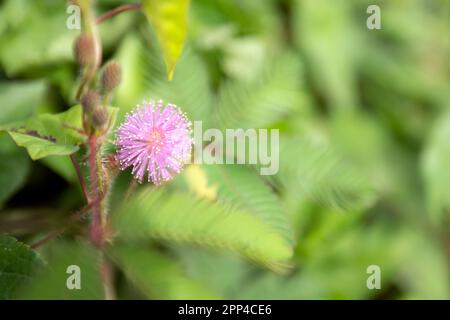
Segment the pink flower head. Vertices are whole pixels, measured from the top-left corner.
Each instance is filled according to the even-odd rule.
[[[138,106],[132,113],[127,115],[125,122],[118,128],[117,135],[116,144],[118,148],[117,156],[122,171],[131,166],[133,166],[132,173],[139,182],[143,181],[146,171],[148,172],[148,181],[158,184],[172,179],[175,174],[181,171],[185,162],[190,156],[193,141],[191,137],[191,123],[181,111],[175,105],[169,104],[164,108],[161,100],[156,104],[152,101],[148,103],[144,102],[142,106]]]

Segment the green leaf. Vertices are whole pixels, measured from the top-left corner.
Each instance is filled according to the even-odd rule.
[[[79,32],[78,30],[69,30],[66,26],[66,22],[68,15],[66,13],[66,3],[62,2],[47,1],[33,2],[19,0],[17,1],[8,1],[5,5],[7,12],[7,21],[8,31],[3,35],[0,44],[0,61],[7,75],[11,76],[20,73],[27,72],[31,69],[61,61],[70,61],[72,57],[72,44]]]
[[[81,128],[81,106],[76,106],[60,114],[41,114],[23,121],[7,125],[0,129],[6,130],[18,145],[26,148],[31,158],[35,160],[51,155],[70,155],[78,150],[78,144],[83,141],[83,136],[68,126],[76,128]]]
[[[42,81],[32,81],[28,82],[22,82],[0,83],[0,106],[1,110],[0,117],[0,125],[9,123],[25,119],[33,115],[34,111],[38,107],[38,103],[42,97],[45,89],[45,83]]]
[[[254,214],[263,221],[274,228],[279,234],[285,238],[288,243],[293,244],[293,233],[290,224],[278,198],[264,181],[259,177],[255,171],[248,167],[242,166],[210,166],[206,165],[199,168],[205,172],[208,186],[217,190],[218,200],[226,204],[232,205],[238,208]],[[191,179],[198,179],[196,176]],[[185,169],[189,172],[190,168]]]
[[[375,188],[366,176],[364,171],[343,155],[327,141],[320,141],[306,135],[302,137],[283,137],[280,149],[280,169],[279,178],[286,192],[295,192],[297,197],[303,197],[321,204],[341,210],[357,210],[370,206],[375,201]]]
[[[236,294],[239,299],[367,299],[377,293],[367,289],[366,282],[368,276],[365,271],[370,264],[378,264],[383,271],[383,284],[387,285],[392,276],[393,267],[389,260],[390,256],[390,238],[386,232],[382,233],[375,229],[361,230],[355,224],[351,228],[347,228],[331,235],[325,234],[313,257],[302,258],[302,269],[290,275],[289,281],[277,275],[269,274],[262,274],[252,278],[252,282]],[[339,220],[345,217],[341,214]],[[347,285],[343,286],[344,281]]]
[[[292,254],[292,248],[286,240],[272,227],[253,214],[242,210],[232,209],[218,202],[214,203],[203,200],[198,200],[186,193],[176,192],[168,195],[167,190],[161,189],[151,190],[145,189],[123,205],[116,215],[115,224],[122,238],[135,240],[150,238],[178,243],[187,243],[214,248],[218,250],[225,249],[233,251],[275,270],[281,271]]]
[[[182,52],[187,32],[187,19],[189,4],[190,0],[167,0],[163,1],[155,0],[143,0],[143,10],[149,21],[155,30],[157,37],[162,49],[167,68],[168,79],[172,80],[175,66]]]
[[[41,114],[23,121],[17,122],[0,127],[0,130],[6,130],[17,144],[26,148],[31,158],[35,160],[54,155],[59,156],[69,155],[75,152],[79,149],[79,144],[83,142],[85,137],[76,131],[82,128],[81,119],[82,110],[80,105],[77,105],[64,112],[57,114]],[[112,118],[116,118],[117,108],[109,108]]]
[[[255,78],[263,68],[267,62],[268,49],[267,44],[261,37],[240,37],[242,38],[237,38],[226,41],[223,45],[224,57],[222,65],[224,71],[229,77],[240,80],[244,82],[249,82],[255,79]]]
[[[313,1],[294,1],[294,26],[295,39],[304,56],[312,74],[313,80],[330,106],[335,107],[337,110],[351,108],[357,105],[356,61],[358,61],[361,44],[359,32],[360,28],[354,26],[351,11],[351,2],[340,3],[335,1],[317,0]]]
[[[206,0],[197,0],[192,2],[192,11],[193,15],[192,22],[192,33],[196,36],[196,32],[199,27],[201,31],[209,30],[216,25],[222,26],[226,24],[230,24],[242,34],[257,34],[274,40],[282,40],[280,39],[272,39],[278,37],[282,29],[282,22],[277,14],[277,10],[274,10],[274,1],[264,1],[242,0],[237,2],[226,0],[218,0],[214,1]],[[200,33],[202,34],[195,39],[201,39],[204,33]]]
[[[57,141],[53,136],[46,136],[40,135],[36,137],[31,134],[35,134],[33,131],[25,133],[18,133],[13,131],[9,131],[9,133],[18,146],[21,146],[26,148],[31,158],[35,160],[45,157],[49,155],[57,155],[61,156],[65,155],[69,155],[76,152],[79,149],[74,140],[71,144],[59,143]]]
[[[299,90],[301,86],[300,77],[300,68],[297,57],[287,53],[286,55],[280,56],[272,63],[251,83],[244,83],[237,81],[228,81],[220,89],[216,116],[221,128],[265,128],[269,126],[300,107],[302,102]]]
[[[18,149],[7,135],[0,133],[0,205],[19,189],[25,181],[30,168],[30,161],[24,151]]]
[[[43,264],[42,260],[37,253],[28,246],[18,241],[12,237],[4,234],[0,234],[0,299],[8,299],[15,289],[24,282],[30,279],[32,272]]]
[[[48,264],[48,267],[36,274],[30,282],[19,289],[14,298],[25,299],[103,299],[104,297],[100,274],[99,254],[96,249],[85,243],[60,243],[53,244],[46,248]],[[67,286],[67,281],[71,273],[67,273],[68,267],[76,264],[80,269],[80,283],[81,289],[74,289],[70,290]]]
[[[231,299],[236,296],[236,291],[241,291],[241,286],[246,280],[246,276],[253,274],[254,270],[253,266],[240,259],[236,256],[231,254],[225,254],[222,252],[214,252],[210,250],[204,250],[184,246],[177,248],[173,248],[178,258],[182,263],[190,277],[202,283],[207,283],[209,287],[222,294],[225,299]]]
[[[123,270],[126,275],[148,298],[167,299],[218,299],[217,295],[200,283],[188,278],[184,273],[180,265],[167,256],[152,249],[127,246],[120,246],[112,248],[111,252],[114,259]]]
[[[448,256],[446,252],[441,249],[441,244],[438,239],[434,239],[428,234],[420,232],[420,228],[416,228],[409,226],[406,228],[397,228],[395,231],[395,241],[390,241],[393,253],[388,257],[397,263],[397,279],[401,279],[400,284],[403,294],[401,298],[421,300],[426,299],[439,299],[446,300],[450,299],[450,275],[448,267]]]
[[[431,214],[435,221],[439,221],[445,212],[450,210],[450,192],[449,188],[450,174],[450,146],[449,142],[450,132],[450,112],[448,112],[437,121],[433,129],[422,158],[422,172],[425,179],[428,207]]]
[[[122,82],[115,95],[114,104],[120,107],[119,114],[119,122],[123,119],[128,112],[144,99],[143,95],[144,85],[143,70],[147,70],[152,67],[150,62],[146,61],[144,53],[145,49],[143,44],[137,36],[133,34],[126,37],[122,42],[117,54],[117,58],[116,58],[122,67]]]

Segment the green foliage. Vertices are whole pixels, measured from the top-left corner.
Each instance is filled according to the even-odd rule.
[[[226,83],[222,86],[220,91],[216,117],[221,128],[262,128],[267,127],[293,112],[296,108],[301,108],[301,103],[299,90],[300,86],[300,67],[297,59],[289,53],[281,56],[277,56],[271,64],[257,76],[254,82],[247,85],[240,82],[232,82]]]
[[[112,255],[124,272],[133,282],[148,298],[169,299],[214,299],[219,297],[205,286],[187,277],[177,262],[153,249],[122,246],[119,245],[112,250]]]
[[[0,176],[0,205],[12,195],[24,184],[30,168],[28,156],[21,150],[18,150],[5,134],[0,134],[0,172],[3,172]]]
[[[381,226],[368,230],[354,225],[353,228],[343,228],[339,232],[327,236],[321,240],[319,245],[310,257],[301,259],[302,270],[294,274],[288,279],[272,274],[263,274],[253,279],[252,283],[236,294],[239,299],[262,299],[266,296],[266,292],[270,292],[273,299],[370,299],[376,298],[379,291],[367,290],[366,284],[367,276],[366,270],[368,266],[376,263],[382,269],[382,289],[388,291],[397,290],[409,292],[409,295],[398,297],[406,299],[434,299],[438,297],[446,299],[449,295],[446,284],[437,279],[447,279],[445,258],[424,238],[417,235],[414,230],[397,230],[394,234],[389,227]],[[428,272],[429,268],[437,272]],[[385,287],[388,282],[392,287]],[[422,287],[426,283],[427,290]]]
[[[114,57],[123,68],[123,81],[111,98],[120,123],[126,114],[144,100],[160,100],[178,105],[192,121],[202,121],[203,128],[253,128],[280,129],[280,170],[275,176],[259,176],[261,165],[189,165],[177,179],[161,187],[132,185],[129,170],[119,174],[112,185],[107,210],[114,222],[107,250],[113,272],[118,298],[179,299],[219,298],[240,299],[448,299],[450,294],[449,251],[450,176],[449,59],[449,1],[325,0],[214,0],[144,0],[144,13],[129,11],[106,20],[99,26],[105,60]],[[78,239],[86,237],[89,218],[74,222],[63,235],[38,248],[39,255],[23,243],[33,243],[61,224],[72,210],[86,205],[74,194],[77,178],[68,154],[75,154],[89,185],[86,161],[88,150],[80,145],[86,138],[73,129],[82,127],[80,106],[71,107],[79,74],[71,56],[72,42],[80,31],[66,29],[66,2],[7,0],[0,3],[0,232],[7,232],[23,241],[0,235],[0,298],[63,299],[103,299],[98,251]],[[377,3],[382,9],[380,30],[366,29],[367,7]],[[379,265],[382,273],[381,290],[367,290],[367,266]],[[67,290],[68,265],[80,265],[82,290]],[[129,0],[95,1],[97,15]],[[109,140],[104,145],[104,152],[115,152]],[[49,263],[44,267],[40,255]]]
[[[38,115],[23,121],[13,123],[3,127],[10,135],[17,145],[21,146],[26,148],[31,158],[35,160],[51,155],[70,155],[78,150],[78,145],[84,138],[74,128],[81,128],[81,106],[77,106],[67,111],[56,115],[46,114]]]
[[[60,243],[52,245],[46,250],[45,255],[47,266],[34,276],[32,280],[15,293],[15,298],[24,299],[103,299],[103,289],[101,283],[100,274],[99,253],[87,243],[68,243],[60,242]],[[80,268],[80,290],[69,290],[66,284],[68,279],[71,274],[67,272],[68,266],[75,265]]]
[[[48,1],[42,2],[29,2],[25,0],[20,0],[16,1],[6,1],[2,10],[6,10],[4,23],[7,31],[3,32],[0,48],[0,61],[2,66],[9,76],[25,72],[30,68],[38,68],[43,65],[64,61],[71,59],[72,49],[72,42],[77,33],[66,28],[66,8],[65,3]]]
[[[72,140],[69,144],[63,143],[58,143],[57,141],[53,140],[54,136],[45,136],[41,135],[37,136],[34,136],[34,131],[30,131],[25,133],[10,131],[9,133],[18,146],[25,147],[28,151],[31,158],[35,160],[45,157],[49,155],[69,155],[77,151],[76,141]]]
[[[450,179],[450,146],[449,142],[450,132],[450,113],[447,112],[436,124],[432,131],[429,144],[424,153],[422,168],[423,173],[428,192],[427,195],[428,205],[430,212],[435,220],[438,221],[442,218],[444,213],[450,211],[450,191],[448,187]]]
[[[294,241],[294,235],[288,219],[279,199],[257,174],[254,170],[243,166],[205,166],[201,167],[206,171],[208,185],[217,188],[218,200],[225,204],[229,204],[246,211],[250,212],[266,223],[274,228],[278,233],[284,237],[286,241],[292,245]]]
[[[298,46],[302,48],[308,63],[314,64],[313,73],[314,81],[320,89],[330,105],[339,109],[353,108],[358,101],[355,94],[356,82],[355,66],[358,62],[358,45],[361,45],[359,30],[365,27],[362,23],[360,28],[355,27],[349,13],[353,4],[347,2],[343,3],[324,0],[308,0],[304,1],[294,0],[296,19],[295,38]]]
[[[0,114],[0,125],[25,119],[33,115],[44,92],[45,88],[45,83],[42,81],[31,81],[28,82],[4,83],[0,84],[0,104],[2,112]]]
[[[81,117],[82,109],[79,104],[66,111],[58,114],[41,114],[23,121],[16,122],[0,127],[0,130],[6,130],[15,142],[18,145],[26,148],[31,158],[35,160],[43,158],[47,156],[60,156],[69,155],[75,152],[79,149],[79,145],[85,138],[76,130],[81,130]],[[110,112],[114,118],[117,112],[117,108],[110,108]]]
[[[13,122],[25,119],[33,115],[41,100],[45,89],[45,83],[42,81],[26,81],[28,82],[0,83],[0,105],[1,109],[0,116],[0,126]],[[0,132],[0,170],[3,174],[0,175],[0,205],[10,197],[24,183],[29,171],[29,162],[26,156],[22,150],[18,150],[6,135]]]
[[[121,238],[134,240],[143,239],[158,239],[176,243],[187,243],[219,249],[228,249],[239,253],[250,259],[276,270],[282,270],[286,262],[292,256],[292,248],[282,236],[272,227],[251,213],[226,206],[219,203],[211,203],[204,200],[197,200],[188,194],[182,193],[166,194],[163,189],[157,190],[143,190],[120,209],[115,220],[115,225],[119,232]]]
[[[143,56],[144,49],[143,45],[138,37],[131,35],[123,40],[119,49],[116,58],[121,65],[123,70],[122,73],[122,84],[118,87],[114,103],[120,107],[119,114],[119,120],[121,121],[127,112],[131,111],[134,107],[144,99],[142,92],[144,86],[142,74],[142,70],[148,70],[149,65],[145,65],[145,60]]]
[[[193,279],[201,283],[207,283],[209,287],[222,294],[222,298],[228,299],[236,296],[237,291],[241,290],[240,287],[255,270],[253,268],[249,268],[245,261],[234,255],[221,252],[216,252],[184,246],[180,246],[175,252],[176,256],[183,266],[189,276]]]
[[[375,191],[373,186],[366,176],[365,178],[359,169],[343,156],[327,141],[316,141],[313,137],[297,138],[292,138],[286,137],[280,151],[281,164],[280,165],[280,180],[283,187],[289,190],[297,190],[299,195],[318,202],[323,205],[344,210],[353,210],[370,206],[374,201]]]
[[[38,254],[28,246],[18,241],[12,237],[4,234],[0,234],[0,299],[6,299],[10,298],[15,289],[30,279],[33,272],[44,264]]]

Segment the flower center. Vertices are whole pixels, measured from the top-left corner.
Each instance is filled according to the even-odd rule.
[[[163,134],[160,130],[156,129],[153,129],[149,134],[146,141],[151,148],[154,149],[158,150],[159,149],[163,146],[163,142],[164,138]]]

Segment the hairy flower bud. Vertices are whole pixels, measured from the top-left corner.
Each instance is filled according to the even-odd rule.
[[[105,67],[102,74],[101,79],[102,88],[104,92],[110,92],[114,89],[120,84],[122,76],[122,73],[120,65],[116,62],[114,61],[110,61]]]
[[[92,113],[92,124],[96,129],[100,129],[104,127],[104,126],[108,120],[108,113],[106,109],[102,107],[98,107],[94,109]]]
[[[81,102],[83,109],[86,113],[92,113],[100,103],[101,98],[98,92],[94,90],[90,90],[81,98]]]
[[[85,34],[81,34],[75,41],[74,50],[74,55],[77,63],[83,66],[93,63],[95,59],[95,50],[93,38],[90,36]]]

